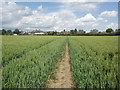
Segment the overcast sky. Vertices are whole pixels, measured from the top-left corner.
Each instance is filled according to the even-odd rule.
[[[40,29],[46,31],[53,31],[51,30],[61,31],[64,29],[69,30],[77,28],[78,29],[83,29],[87,31],[89,31],[92,29],[97,29],[100,31],[105,31],[106,28],[111,28],[116,29],[118,25],[118,3],[116,2],[75,2],[62,2],[58,1],[60,2],[5,2],[7,3],[3,2],[2,5],[3,7],[0,6],[0,13],[2,13],[2,27],[0,27],[1,28],[9,29],[13,29],[17,28],[24,31],[31,31],[36,29]],[[87,0],[82,0],[85,1]]]

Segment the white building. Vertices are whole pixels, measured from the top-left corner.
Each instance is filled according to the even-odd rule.
[[[18,34],[12,34],[16,36]]]
[[[39,33],[33,33],[36,35],[44,35],[46,33],[40,32],[41,33],[37,32]]]

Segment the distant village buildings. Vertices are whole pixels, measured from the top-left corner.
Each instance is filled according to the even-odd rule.
[[[72,36],[77,35],[77,36],[82,35],[119,35],[120,33],[120,29],[116,29],[115,31],[109,28],[110,29],[105,30],[107,31],[103,31],[101,32],[100,30],[100,32],[96,29],[91,30],[90,32],[86,32],[85,30],[79,30],[75,29],[75,30],[66,31],[65,29],[59,32],[57,31],[43,31],[39,29],[38,29],[31,31],[22,31],[18,29],[15,29],[15,31],[2,29],[1,31],[0,29],[0,35],[16,35],[14,36],[19,35],[72,35],[70,36],[74,35]]]
[[[87,33],[83,30],[80,30],[76,33],[79,34],[84,34]]]
[[[44,31],[39,30],[35,30],[31,32],[31,35],[47,35],[48,33]]]

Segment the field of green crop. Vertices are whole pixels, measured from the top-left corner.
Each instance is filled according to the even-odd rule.
[[[41,87],[45,87],[45,83],[54,68],[55,65],[58,59],[61,55],[61,52],[64,50],[66,42],[66,38],[64,37],[27,37],[18,37],[20,36],[15,37],[5,36],[7,37],[3,37],[3,62],[3,73],[2,71],[3,79],[3,87],[9,88],[7,87],[17,88],[21,88],[34,87],[38,88]],[[13,55],[13,58],[8,58],[12,56],[10,55]],[[14,55],[14,49],[15,51],[16,52]],[[7,52],[8,50],[9,52],[9,53]],[[18,57],[15,56],[17,55]],[[12,47],[13,49],[11,49]],[[24,50],[24,54],[23,52]],[[7,58],[4,58],[5,57]]]
[[[2,63],[3,67],[2,74],[3,78],[2,79],[2,87],[5,88],[36,88],[45,87],[45,85],[49,75],[55,70],[55,66],[61,56],[62,52],[66,51],[65,50],[66,41],[68,41],[69,45],[70,60],[72,72],[73,72],[73,76],[77,88],[118,88],[120,80],[119,81],[118,64],[118,37],[116,36],[75,36],[71,37],[63,36],[3,36],[2,41]]]
[[[15,37],[11,36],[6,36],[2,38],[3,41],[2,50],[3,48],[2,53],[3,56],[2,59],[3,64],[2,65],[4,66],[10,62],[8,61],[12,61],[10,60],[17,58],[22,57],[22,55],[23,55],[31,50],[37,49],[45,45],[46,44],[50,43],[51,42],[57,38],[51,37],[38,37],[26,36],[28,37],[24,36],[19,36],[21,37],[13,36]]]
[[[76,84],[77,87],[80,88],[118,88],[119,84],[118,69],[118,38],[116,37],[96,37],[92,36],[90,37],[86,37],[82,36],[84,37],[69,37],[69,42],[70,56],[72,67],[73,74]]]

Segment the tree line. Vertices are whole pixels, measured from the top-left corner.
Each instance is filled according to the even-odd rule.
[[[69,36],[107,36],[120,35],[120,29],[116,29],[115,31],[111,28],[106,29],[106,31],[102,32],[96,29],[91,30],[90,32],[86,32],[85,30],[77,30],[76,28],[74,29],[69,31],[65,31],[65,29],[61,32],[54,31],[50,32],[48,32],[48,35],[56,35]]]
[[[18,29],[13,30],[15,31],[9,30],[2,29],[1,32],[2,35],[11,35],[16,34],[20,34],[22,32]]]
[[[67,32],[64,28],[64,30],[60,32],[54,31],[49,31],[48,30],[47,35],[56,35],[69,36],[90,36],[94,35],[99,36],[112,35],[120,35],[120,29],[116,29],[115,31],[111,28],[106,29],[106,31],[102,32],[98,31],[100,30],[94,29],[89,32],[84,31],[86,30],[77,30],[75,27],[75,29],[68,31]],[[23,33],[21,33],[23,32],[18,29],[13,30],[15,31],[2,29],[1,31],[0,29],[0,35],[11,35],[15,34],[20,35],[30,35],[28,34],[26,33],[28,32]]]

